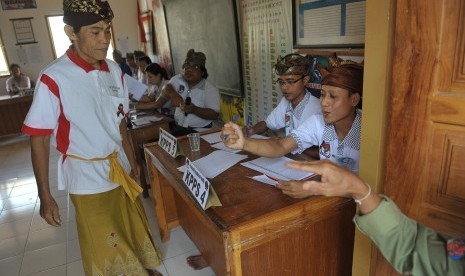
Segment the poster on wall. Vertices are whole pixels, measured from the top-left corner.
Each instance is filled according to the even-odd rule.
[[[165,12],[164,7],[161,0],[153,0],[152,3],[153,17],[153,21],[155,37],[156,49],[156,53],[155,53],[158,57],[158,62],[161,67],[165,68],[165,69],[170,77],[174,74],[174,69],[172,61],[167,27],[166,23]]]
[[[2,9],[4,10],[8,10],[25,9],[37,8],[36,1],[34,0],[1,0]]]
[[[240,2],[239,7],[241,22],[241,46],[243,53],[243,70],[245,85],[245,105],[246,115],[250,117],[253,124],[265,119],[270,112],[277,106],[281,98],[281,94],[278,84],[273,84],[276,77],[273,68],[279,55],[284,56],[292,52],[292,38],[291,1],[283,0],[244,0]]]
[[[303,1],[297,0],[293,0],[293,10],[294,48],[320,48],[324,47],[343,48],[351,47],[352,48],[361,48],[364,46],[365,34],[365,20],[366,0],[309,0]]]

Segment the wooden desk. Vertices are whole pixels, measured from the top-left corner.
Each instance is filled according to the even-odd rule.
[[[21,129],[26,116],[29,109],[32,103],[33,96],[11,96],[13,97],[8,96],[0,96],[0,136],[15,134],[21,133]]]
[[[195,244],[217,275],[306,275],[351,275],[354,232],[354,225],[352,221],[355,211],[355,205],[351,199],[315,197],[304,199],[293,199],[284,195],[276,188],[265,184],[256,182],[246,177],[259,174],[239,164],[210,180],[223,205],[222,207],[213,207],[204,211],[190,194],[182,180],[182,174],[176,169],[185,163],[185,158],[181,156],[174,159],[156,145],[144,148],[146,156],[161,236],[163,241],[169,240],[169,229],[181,225],[187,234]],[[214,150],[201,138],[201,152],[192,154],[189,149],[187,138],[179,138],[180,145],[192,161],[206,155]],[[250,156],[249,160],[257,156]]]
[[[148,191],[149,186],[147,183],[145,173],[143,158],[143,146],[145,143],[152,142],[158,139],[159,135],[159,129],[162,128],[169,131],[169,124],[174,120],[170,118],[162,115],[156,115],[164,117],[163,120],[146,125],[141,126],[137,126],[132,123],[132,128],[128,129],[131,139],[136,160],[141,167],[140,179],[140,183],[143,189],[143,196],[147,198],[149,194]],[[154,115],[153,113],[148,115]],[[139,148],[142,147],[142,149]]]

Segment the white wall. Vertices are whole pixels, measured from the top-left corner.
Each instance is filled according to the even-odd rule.
[[[51,0],[43,1],[37,0],[37,9],[11,10],[4,11],[0,7],[0,31],[5,47],[4,49],[9,63],[18,63],[21,67],[22,72],[31,77],[31,79],[36,80],[42,68],[53,61],[53,51],[46,21],[46,15],[63,15],[62,6],[63,0]],[[115,47],[121,50],[124,55],[127,51],[131,52],[139,48],[139,35],[137,23],[137,1],[109,0],[110,4],[115,15],[113,22],[113,26]],[[22,18],[33,17],[31,21],[35,38],[38,43],[22,45],[17,46],[12,23],[10,19]],[[5,82],[7,77],[0,77],[0,95],[6,94]],[[28,59],[26,63],[21,63],[19,55],[24,55],[25,52]]]

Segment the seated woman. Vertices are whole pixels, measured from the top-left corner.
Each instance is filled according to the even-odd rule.
[[[22,73],[19,65],[17,64],[11,64],[9,68],[11,76],[11,77],[6,80],[6,89],[9,94],[12,95],[18,94],[20,89],[26,89],[31,88],[31,81],[29,77]]]
[[[169,100],[169,96],[163,94],[163,89],[168,82],[168,77],[166,71],[158,63],[152,63],[146,67],[145,72],[147,76],[148,85],[148,92],[140,98],[139,103],[135,105],[136,110],[140,110],[155,109],[162,114],[169,115],[175,114],[171,110],[171,105]]]

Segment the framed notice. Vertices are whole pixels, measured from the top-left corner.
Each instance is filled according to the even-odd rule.
[[[31,20],[32,20],[32,17],[28,18],[9,19],[12,21],[13,27],[17,42],[16,45],[29,44],[33,43],[37,43],[34,36]]]
[[[293,40],[294,48],[363,48],[365,39],[365,20],[366,0],[293,0]]]
[[[0,0],[1,1],[2,9],[5,10],[28,9],[33,8],[37,8],[36,1],[34,0]]]

